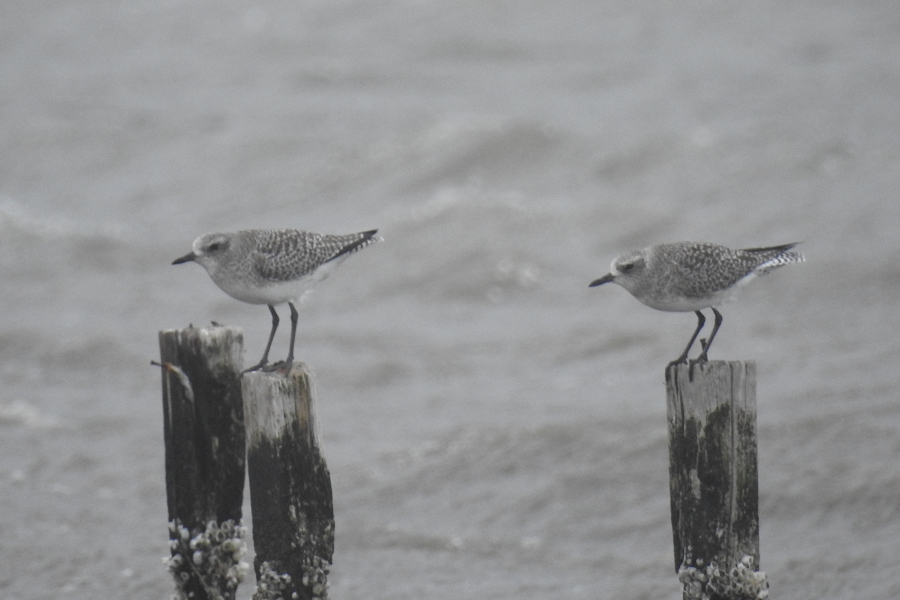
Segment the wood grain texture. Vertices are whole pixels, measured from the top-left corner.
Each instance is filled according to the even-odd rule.
[[[755,362],[711,361],[691,366],[683,364],[670,366],[666,371],[667,405],[670,458],[670,485],[675,567],[677,572],[682,565],[702,568],[715,561],[718,565],[736,565],[746,556],[751,556],[759,566],[759,535],[755,379]]]
[[[222,584],[225,589],[210,583],[227,577],[217,578],[211,570],[228,570],[232,564],[212,564],[206,556],[202,561],[192,558],[195,552],[189,545],[191,539],[208,531],[210,522],[215,526],[228,522],[230,528],[241,524],[245,470],[245,441],[242,398],[239,377],[242,366],[242,332],[230,327],[189,328],[160,331],[159,338],[161,359],[167,500],[172,558],[169,565],[180,593],[198,600],[215,597],[232,598],[240,577],[230,576],[230,583]]]
[[[288,375],[278,372],[250,372],[242,378],[248,443],[248,464],[253,520],[253,531],[256,556],[254,564],[258,581],[265,580],[280,587],[283,597],[290,598],[294,592],[300,600],[327,598],[327,579],[334,548],[334,518],[330,475],[317,443],[314,402],[309,372],[304,364],[295,364]]]

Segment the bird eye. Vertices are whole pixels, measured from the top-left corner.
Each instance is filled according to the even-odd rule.
[[[214,242],[216,243],[213,243],[208,246],[208,250],[214,252],[219,250],[222,244],[218,242]]]
[[[631,263],[626,263],[620,266],[620,271],[623,272],[628,272],[632,270],[635,265],[632,261]]]

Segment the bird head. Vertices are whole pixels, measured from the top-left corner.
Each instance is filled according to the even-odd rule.
[[[205,268],[208,272],[212,272],[218,263],[227,253],[232,244],[231,236],[223,233],[209,233],[198,237],[193,243],[191,252],[173,261],[173,265],[180,264],[191,261],[196,262]]]
[[[590,283],[589,287],[595,287],[606,283],[613,282],[618,284],[630,291],[637,287],[640,278],[646,267],[646,256],[644,251],[633,251],[621,255],[612,261],[610,268],[610,273]]]

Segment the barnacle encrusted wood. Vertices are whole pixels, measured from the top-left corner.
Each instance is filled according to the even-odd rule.
[[[758,481],[757,462],[755,382],[755,362],[711,361],[706,363],[672,365],[666,369],[670,463],[670,487],[675,566],[676,572],[688,568],[703,570],[711,564],[730,566],[747,563],[747,556],[753,565],[759,565]]]
[[[166,330],[159,333],[162,378],[166,480],[171,556],[166,562],[176,581],[177,597],[201,600],[208,598],[233,599],[238,584],[243,576],[241,557],[243,553],[241,523],[245,470],[245,441],[243,411],[239,375],[242,369],[242,333],[238,328],[214,326],[210,328],[193,328]]]
[[[253,519],[253,532],[256,555],[254,563],[258,584],[255,600],[281,597],[302,600],[324,600],[327,596],[327,579],[334,549],[334,520],[330,474],[318,447],[310,376],[305,365],[295,363],[289,373],[257,371],[245,374],[242,380],[248,440],[248,468]]]

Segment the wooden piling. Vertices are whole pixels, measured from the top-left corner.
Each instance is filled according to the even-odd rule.
[[[334,519],[330,475],[319,449],[315,425],[314,402],[309,372],[304,364],[295,364],[288,375],[278,372],[250,372],[242,378],[245,418],[247,429],[247,454],[256,558],[254,562],[258,585],[253,600],[276,598],[307,600],[327,599],[327,577],[332,560],[334,539]]]
[[[694,365],[672,365],[666,369],[667,406],[670,460],[670,487],[675,567],[684,586],[683,600],[692,600],[707,597],[713,600],[761,599],[769,596],[764,573],[759,572],[759,538],[755,376],[755,362],[711,361]]]
[[[178,598],[233,600],[246,566],[241,560],[245,547],[241,516],[244,484],[245,446],[243,407],[239,377],[242,366],[242,332],[230,327],[189,328],[167,330],[159,332],[162,374],[166,480],[171,556],[167,564],[175,579]]]

